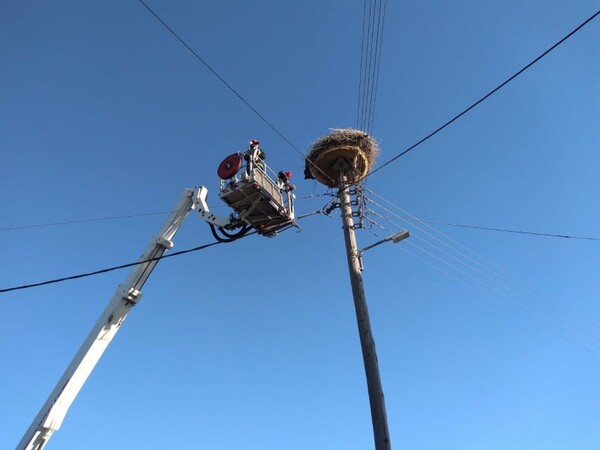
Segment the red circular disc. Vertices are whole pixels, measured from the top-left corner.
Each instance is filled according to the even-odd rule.
[[[226,157],[221,163],[218,168],[217,173],[219,177],[224,180],[229,179],[235,176],[241,168],[243,164],[242,156],[238,153],[234,153]]]

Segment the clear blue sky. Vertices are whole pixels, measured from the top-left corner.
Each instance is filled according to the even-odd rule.
[[[372,449],[369,407],[338,213],[331,218],[316,216],[302,221],[302,232],[289,231],[272,240],[256,237],[161,262],[144,289],[144,295],[82,390],[47,449]],[[378,352],[393,448],[427,450],[600,450],[600,319],[600,242],[553,239],[440,227],[439,241],[372,205],[384,217],[370,217],[393,231],[407,226],[414,236],[401,244],[380,246],[365,255],[365,283]],[[1,228],[171,210],[183,188],[204,184],[211,190],[210,204],[218,206],[216,168],[223,157],[259,138],[274,169],[292,169],[297,187],[299,214],[321,208],[328,199],[299,197],[327,192],[322,185],[301,179],[303,159],[223,86],[136,1],[73,2],[3,1],[0,5],[0,146]],[[503,90],[436,137],[373,176],[366,187],[411,213],[428,220],[599,237],[600,97],[600,21],[596,20]],[[150,5],[233,86],[303,152],[330,127],[355,126],[363,4],[359,1],[245,2],[150,1]],[[381,141],[381,163],[420,139],[534,58],[598,9],[598,1],[470,1],[446,2],[388,2],[374,134]],[[127,271],[0,295],[0,447],[15,447]],[[2,231],[0,289],[134,261],[166,216],[156,215],[119,220]],[[191,215],[175,239],[176,251],[213,241],[206,223]],[[501,277],[451,250],[439,251],[451,238],[509,272]],[[357,234],[361,248],[389,233],[377,226]]]

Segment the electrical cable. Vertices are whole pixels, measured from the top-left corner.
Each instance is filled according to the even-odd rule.
[[[432,224],[446,226],[497,232],[510,233],[544,237],[558,238],[578,240],[600,241],[600,237],[582,236],[538,232],[500,228],[461,224],[443,222],[428,220],[417,218],[411,215],[413,217],[403,217],[397,216],[403,221],[411,222],[416,220],[428,224]],[[387,200],[370,190],[365,188],[367,192],[380,198],[400,210],[406,212],[400,207]],[[370,201],[380,207],[377,203],[370,199]]]
[[[383,14],[382,11],[382,1],[380,0],[379,7],[378,26],[376,40],[377,41],[376,48],[373,78],[373,85],[371,93],[371,97],[369,107],[369,120],[367,126],[367,133],[371,135],[374,121],[375,109],[377,95],[379,76],[381,61],[381,56],[385,19],[387,7],[387,0],[383,0]]]
[[[390,201],[367,189],[366,191],[393,207],[409,218],[399,216],[383,207],[384,210],[403,221],[420,229],[414,222],[418,222],[422,224],[433,232],[442,237],[445,241],[435,238],[435,240],[443,244],[468,260],[493,273],[504,282],[517,288],[520,289],[528,295],[537,299],[542,299],[541,295],[524,282],[520,280],[503,268],[466,246],[460,242],[430,225],[425,221],[417,217]],[[373,202],[371,198],[367,200]],[[570,314],[567,310],[566,314]]]
[[[9,231],[57,226],[104,221],[118,220],[148,216],[169,214],[176,211],[172,210],[170,211],[166,211],[143,213],[125,215],[101,217],[96,218],[72,220],[67,221],[43,223],[39,224],[31,224],[1,228],[0,227],[0,232],[5,231]],[[297,198],[304,199],[326,197],[335,197],[335,194],[327,192],[328,193],[314,194],[299,197]],[[218,205],[210,207],[212,209],[225,208],[225,205]]]
[[[296,146],[280,131],[254,107],[235,89],[210,65],[189,45],[152,9],[142,0],[137,0],[180,42],[200,63],[201,63],[226,87],[253,112],[270,128],[292,148],[305,159],[304,153]],[[329,176],[319,169],[312,161],[306,160],[322,173],[329,178]]]
[[[360,58],[360,67],[358,93],[357,108],[357,128],[363,130],[369,134],[373,125],[375,104],[377,93],[384,25],[387,6],[387,0],[371,0],[367,6],[367,0],[364,0],[363,7],[363,19],[362,36]]]
[[[520,234],[536,236],[581,240],[600,241],[600,237],[579,236],[559,234],[526,231],[520,230],[502,229],[504,228],[485,227],[472,225],[458,224],[425,220],[421,219],[423,222],[445,226],[456,227],[489,231]]]
[[[537,293],[533,292],[521,283],[516,283],[513,275],[495,265],[470,249],[450,238],[435,228],[430,226],[401,208],[382,198],[386,202],[412,217],[412,221],[402,217],[377,204],[383,210],[416,228],[458,254],[479,266],[478,269],[449,253],[426,239],[422,238],[412,230],[410,234],[445,255],[449,256],[470,271],[486,279],[479,279],[475,277],[447,261],[447,258],[435,255],[412,242],[408,242],[428,255],[470,278],[490,290],[518,304],[546,321],[552,322],[555,328],[560,328],[563,335],[567,333],[566,339],[573,342],[571,335],[576,335],[578,339],[596,348],[600,347],[600,327],[592,321],[581,316],[578,312],[567,306],[548,302],[548,299]],[[465,254],[413,223],[415,219],[425,226],[475,255],[493,267],[492,269]],[[387,217],[378,215],[397,227],[402,228],[401,226]],[[511,279],[501,274],[499,270],[507,274]],[[507,291],[507,293],[498,291],[497,287]],[[574,343],[581,347],[579,341]],[[490,274],[500,279],[492,278]],[[375,204],[371,199],[367,200]]]
[[[143,213],[115,216],[101,217],[97,218],[83,219],[37,224],[31,224],[1,228],[0,231],[12,231],[25,229],[38,228],[76,224],[103,221],[118,220],[148,216],[169,214],[177,211],[175,209],[170,211],[166,211]],[[212,207],[212,209],[225,208],[225,205],[217,205]]]
[[[197,60],[201,62],[212,74],[236,96],[268,126],[293,148],[303,156],[303,153],[281,132],[273,125],[259,112],[235,89],[214,69],[197,53],[151,8],[142,0],[137,0],[176,38],[176,39],[195,56]]]
[[[362,93],[364,88],[363,83],[363,68],[365,48],[365,39],[366,35],[365,31],[366,17],[367,0],[363,0],[363,5],[362,32],[361,51],[360,55],[359,74],[359,80],[357,102],[357,122],[356,126],[359,130],[361,127],[361,104]]]
[[[34,224],[1,228],[0,227],[0,231],[9,231],[33,228],[38,228],[54,226],[75,224],[93,222],[115,220],[147,216],[160,215],[169,213],[172,211],[164,211],[160,212],[156,212],[135,214],[118,216],[113,216],[97,218],[86,219],[76,220],[57,222],[46,223],[40,224]]]
[[[376,0],[371,0],[369,6],[368,27],[367,36],[368,34],[367,47],[367,51],[365,57],[365,82],[367,86],[367,89],[363,91],[363,104],[362,113],[363,119],[361,129],[366,128],[368,121],[368,108],[370,93],[372,90],[371,74],[372,70],[373,52],[374,46],[373,39],[375,32],[375,20]]]
[[[478,291],[481,293],[485,292],[481,288],[475,285],[471,284],[464,280],[456,276],[451,273],[444,270],[432,263],[428,260],[416,254],[411,252],[404,247],[399,245],[399,249],[404,252],[424,263],[428,265],[441,273],[467,286],[468,287]]]
[[[367,176],[367,178],[390,164],[428,140],[477,106],[490,97],[524,72],[538,62],[572,36],[594,19],[600,14],[599,10],[579,25],[573,30],[545,51],[529,63],[507,79],[461,112],[429,134],[400,153],[373,170]]]
[[[492,292],[505,298],[526,310],[539,320],[550,323],[555,330],[559,332],[559,336],[582,349],[591,352],[596,356],[600,356],[599,345],[600,339],[595,332],[584,328],[582,330],[581,325],[568,320],[566,322],[564,317],[558,316],[555,312],[542,309],[536,309],[535,305],[532,305],[515,297],[498,290],[493,286],[474,277],[466,272],[427,250],[412,242],[407,242],[411,245],[426,254],[459,272],[476,282],[481,284]],[[569,332],[563,329],[567,325]]]
[[[216,232],[213,235],[217,240],[211,243],[184,250],[173,252],[159,257],[151,258],[146,260],[129,263],[89,272],[29,284],[7,288],[0,289],[0,294],[20,290],[43,286],[83,278],[89,277],[139,265],[154,261],[156,261],[202,250],[217,245],[234,241],[256,234],[256,231],[248,232],[251,228],[247,228],[241,236],[227,239],[217,237]],[[300,220],[306,217],[322,213],[321,209],[313,212],[307,213],[296,218],[296,220]],[[212,232],[213,227],[210,228]]]
[[[83,278],[106,273],[154,261],[158,261],[164,259],[202,250],[223,243],[218,241],[192,248],[167,254],[162,256],[148,259],[147,260],[124,264],[107,268],[85,273],[53,279],[41,282],[34,283],[8,288],[0,289],[0,293],[4,293],[18,290],[22,290],[42,286]]]
[[[471,229],[528,235],[545,237],[581,240],[600,241],[600,237],[582,236],[537,232],[499,228],[478,226],[474,225],[450,223],[423,219],[418,219],[419,221],[430,224]],[[46,223],[42,224],[32,224],[12,227],[0,228],[0,231],[11,231],[16,230],[57,226],[115,220],[148,216],[168,214],[174,211],[163,211],[161,212],[156,212],[133,214],[129,215],[115,216],[67,221]],[[298,197],[304,199],[324,197],[336,197],[336,194],[326,193],[321,194],[316,194]],[[214,206],[213,209],[223,207],[225,206]],[[410,221],[417,219],[403,218]],[[373,193],[367,189],[368,192]]]
[[[591,352],[600,357],[598,349],[600,347],[600,333],[594,323],[580,318],[572,312],[563,310],[559,307],[553,307],[546,302],[537,304],[529,299],[521,297],[522,293],[511,289],[470,266],[459,259],[455,258],[458,262],[479,275],[483,275],[488,281],[478,278],[469,272],[450,262],[442,256],[437,255],[413,242],[407,241],[410,245],[436,260],[465,276],[477,284],[472,284],[454,276],[428,261],[408,251],[400,246],[405,252],[431,266],[450,277],[478,291],[483,292],[482,287],[500,296],[505,298],[523,308],[536,317],[552,324],[554,329],[559,332],[561,337],[583,349]],[[434,244],[420,237],[411,230],[411,236],[419,239],[435,249],[449,256],[454,257]],[[400,225],[383,216],[380,216],[401,229]],[[513,293],[506,293],[497,288],[508,289]],[[386,228],[378,224],[379,228]]]

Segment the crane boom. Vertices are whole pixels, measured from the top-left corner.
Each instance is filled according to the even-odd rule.
[[[16,450],[42,450],[51,436],[61,425],[70,406],[130,311],[141,298],[141,289],[158,262],[158,258],[173,246],[172,239],[195,204],[194,197],[199,190],[184,189],[177,205],[163,225],[159,233],[152,238],[139,260],[139,264],[134,266],[124,283],[120,285],[65,372],[18,445]]]
[[[235,211],[226,218],[210,212],[207,203],[208,190],[203,186],[184,190],[176,207],[164,223],[158,234],[153,237],[124,282],[118,288],[68,367],[18,445],[16,450],[42,450],[54,432],[60,428],[69,408],[132,308],[137,304],[141,297],[141,289],[165,252],[173,247],[172,239],[191,210],[195,209],[202,220],[209,224],[215,238],[221,242],[230,242],[243,236],[253,227],[258,234],[268,237],[273,237],[283,230],[295,226],[293,185],[288,182],[292,172],[279,172],[278,181],[274,181],[267,175],[265,162],[255,160],[259,141],[251,141],[252,157],[248,159],[245,173],[239,180],[236,175],[242,167],[243,155],[239,153],[231,155],[223,161],[218,173],[221,178],[220,198]],[[233,167],[232,161],[237,162]]]

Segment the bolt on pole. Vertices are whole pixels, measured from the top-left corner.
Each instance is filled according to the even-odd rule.
[[[377,355],[369,317],[359,260],[359,252],[357,246],[349,187],[344,176],[342,186],[339,191],[339,196],[342,213],[344,235],[353,296],[367,382],[374,436],[375,450],[391,450],[384,396],[379,372]]]

